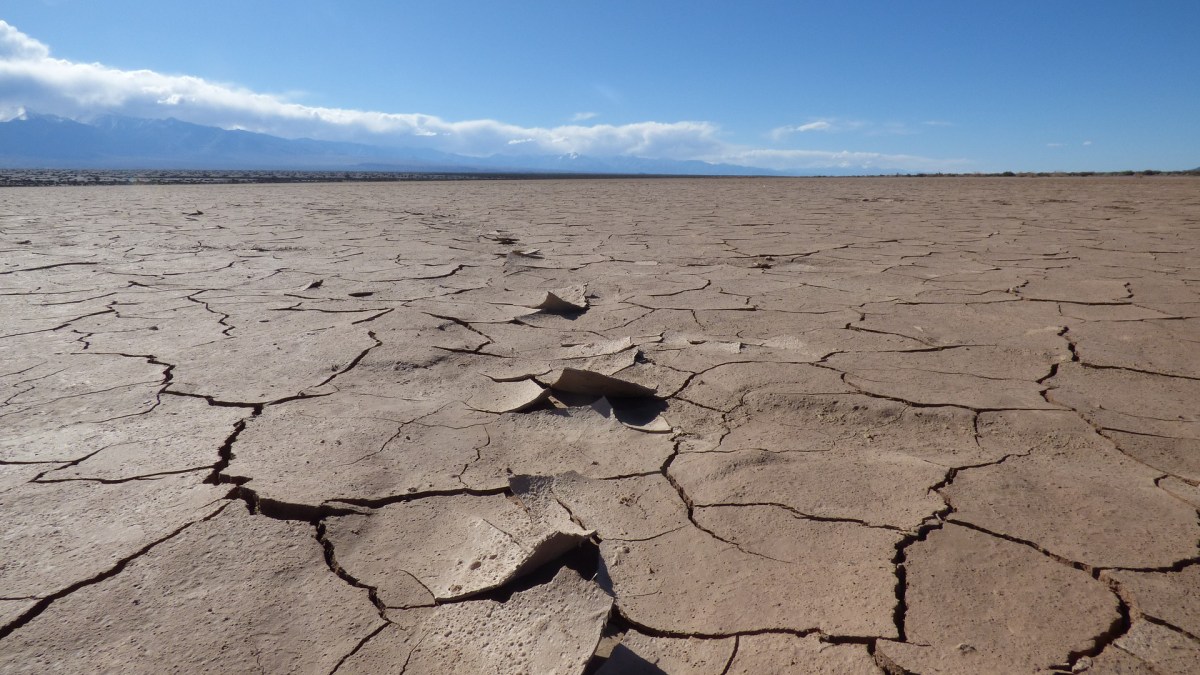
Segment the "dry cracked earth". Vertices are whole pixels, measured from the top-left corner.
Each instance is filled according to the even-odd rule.
[[[10,188],[0,193],[0,672],[623,673],[1200,673],[1200,184],[1192,179],[895,179],[827,180],[636,180],[95,188]]]

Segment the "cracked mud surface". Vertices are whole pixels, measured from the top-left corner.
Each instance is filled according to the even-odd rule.
[[[5,189],[0,195],[0,606],[0,672],[164,672],[763,673],[1195,673],[1200,651],[1200,204],[1194,179],[638,180]]]

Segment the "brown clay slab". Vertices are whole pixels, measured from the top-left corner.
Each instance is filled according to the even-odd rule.
[[[256,517],[237,504],[228,504],[218,516],[193,524],[132,560],[121,573],[83,588],[57,601],[6,639],[0,663],[6,672],[178,671],[183,672],[243,670],[249,662],[269,672],[327,673],[364,638],[383,623],[364,591],[345,584],[329,569],[309,524]]]
[[[1138,430],[1107,424],[1113,414],[1131,418],[1134,425],[1139,417],[1151,422],[1158,421],[1194,423],[1200,422],[1200,409],[1190,404],[1200,393],[1200,380],[1167,377],[1125,370],[1088,368],[1079,364],[1062,365],[1054,378],[1049,381],[1053,388],[1047,393],[1051,400],[1079,411],[1101,426],[1130,431]]]
[[[653,675],[660,673],[676,673],[684,675],[719,675],[725,671],[735,651],[735,638],[713,639],[654,637],[631,630],[622,635],[619,642],[601,668],[597,671],[598,675],[618,675],[622,674]]]
[[[871,453],[886,451],[898,452],[944,466],[975,465],[1001,458],[1007,449],[983,445],[978,437],[979,426],[975,413],[956,407],[914,407],[901,402],[860,395],[804,395],[768,392],[751,392],[744,397],[742,406],[726,417],[730,432],[721,439],[720,448],[726,451],[757,449],[779,452],[814,452],[855,449]]]
[[[752,391],[761,390],[794,393],[821,394],[836,393],[852,393],[853,389],[842,381],[840,374],[832,370],[802,364],[754,363],[733,363],[719,366],[696,376],[679,395],[684,400],[702,406],[723,411],[730,411],[741,403],[743,396]]]
[[[865,308],[863,320],[850,326],[884,334],[905,336],[931,346],[972,345],[1008,346],[1048,353],[1060,353],[1066,349],[1065,341],[1058,337],[1065,320],[1053,303],[990,303],[980,305],[950,302],[923,304],[890,304],[870,305]]]
[[[398,612],[391,625],[375,636],[343,664],[339,672],[356,673],[375,673],[401,670],[406,673],[483,672],[517,675],[521,673],[581,674],[594,651],[612,606],[612,599],[593,583],[580,577],[574,570],[563,568],[548,582],[514,593],[503,602],[489,599],[466,601]]]
[[[1157,472],[1118,453],[1081,420],[1068,413],[1024,412],[1003,414],[1008,429],[996,438],[1021,455],[990,466],[963,470],[943,492],[956,511],[949,517],[1022,540],[1033,541],[1054,554],[1095,567],[1161,568],[1195,556],[1198,550],[1192,539],[1200,538],[1200,524],[1195,519],[1195,508],[1156,486]]]
[[[853,644],[834,644],[823,642],[815,635],[800,637],[784,634],[764,634],[739,637],[737,652],[730,664],[727,673],[742,675],[771,672],[780,673],[792,672],[819,675],[877,675],[880,671],[865,645]]]
[[[0,510],[7,514],[4,535],[4,560],[0,568],[0,597],[18,598],[46,596],[109,571],[120,562],[184,526],[214,512],[229,489],[202,484],[203,474],[191,473],[123,483],[109,484],[90,481],[71,481],[51,483],[26,483],[0,494]]]
[[[1022,297],[1039,300],[1052,300],[1081,303],[1118,304],[1128,300],[1131,295],[1124,282],[1116,280],[1076,279],[1064,279],[1055,278],[1035,280],[1018,290]]]
[[[589,533],[573,523],[568,513],[556,502],[519,502],[501,495],[484,496],[437,496],[385,506],[369,513],[330,518],[325,529],[341,565],[356,578],[377,589],[381,600],[390,607],[409,607],[472,596],[503,585],[578,546]]]
[[[1181,500],[1200,509],[1200,486],[1194,485],[1173,476],[1166,476],[1157,480],[1157,486]]]
[[[882,641],[877,645],[877,659],[911,672],[959,673],[1044,671],[1067,662],[1070,655],[1088,650],[1120,620],[1116,595],[1085,572],[1061,564],[1028,547],[997,538],[951,523],[906,549],[905,643]]]
[[[252,333],[237,333],[235,337],[189,349],[179,356],[170,390],[186,394],[204,396],[223,401],[249,403],[262,403],[298,395],[307,389],[321,385],[349,366],[366,350],[378,344],[366,329],[349,325],[316,330],[298,330],[281,334],[260,329]]]
[[[519,498],[535,485],[547,491],[571,513],[573,517],[585,526],[594,530],[604,539],[641,540],[652,538],[673,530],[690,526],[686,506],[672,485],[659,474],[605,480],[591,479],[572,471],[558,476],[527,479],[523,486],[513,485]]]
[[[1200,662],[1200,640],[1167,627],[1147,621],[1140,621],[1131,627],[1129,631],[1114,642],[1115,646],[1141,660],[1155,673],[1162,673],[1166,675],[1186,675],[1195,671],[1196,664]]]
[[[1105,571],[1104,577],[1115,581],[1126,595],[1130,598],[1140,613],[1183,630],[1193,635],[1200,633],[1200,566],[1193,564],[1177,571],[1145,572],[1121,570]]]
[[[159,405],[147,413],[99,424],[77,425],[55,435],[60,441],[69,434],[79,439],[73,447],[87,459],[44,474],[43,480],[85,479],[118,480],[191,471],[215,466],[220,459],[220,448],[236,430],[236,425],[248,416],[245,409],[211,406],[202,399],[164,395]]]
[[[883,451],[775,452],[760,450],[683,454],[671,464],[669,474],[687,493],[696,505],[745,504],[779,504],[807,516],[845,519],[905,529],[915,528],[922,520],[944,507],[942,500],[929,489],[944,478],[945,468],[896,452]]]
[[[895,628],[890,619],[895,599],[867,590],[869,586],[880,590],[895,586],[890,561],[900,534],[854,524],[821,522],[801,519],[778,507],[719,507],[702,510],[696,521],[713,534],[692,526],[643,541],[605,540],[600,547],[622,613],[637,624],[655,629],[712,636],[739,632],[773,630],[803,631],[817,629],[844,635],[890,635]],[[834,597],[839,610],[827,611]],[[679,558],[675,552],[686,549],[690,554]]]
[[[21,486],[33,480],[43,473],[50,472],[62,465],[53,463],[47,464],[0,464],[0,492],[7,491]]]
[[[1179,438],[1154,434],[1149,428],[1147,433],[1133,433],[1108,429],[1104,433],[1124,454],[1159,471],[1168,473],[1188,481],[1200,482],[1200,438]]]
[[[250,422],[233,447],[234,456],[225,473],[248,481],[246,485],[262,498],[278,502],[316,506],[330,500],[361,499],[372,500],[423,492],[459,489],[462,485],[457,476],[476,458],[476,449],[488,444],[487,434],[478,426],[455,427],[420,423],[416,421],[439,410],[438,402],[415,401],[345,394],[339,394],[273,406]]]
[[[1068,334],[1075,343],[1078,356],[1083,363],[1096,366],[1117,367],[1183,377],[1200,378],[1200,357],[1195,356],[1200,345],[1191,339],[1196,331],[1182,322],[1172,321],[1088,321],[1072,327]]]
[[[632,429],[620,422],[615,415],[605,415],[591,405],[557,410],[539,410],[531,412],[501,415],[478,431],[484,434],[486,443],[478,445],[478,460],[469,461],[461,476],[464,484],[475,489],[505,488],[511,476],[522,474],[550,475],[572,471],[594,478],[618,477],[656,472],[673,451],[673,442],[668,434],[648,433]]]

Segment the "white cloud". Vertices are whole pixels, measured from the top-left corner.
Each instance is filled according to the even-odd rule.
[[[803,169],[838,168],[844,169],[889,170],[902,169],[920,171],[931,171],[963,169],[969,162],[961,159],[935,159],[913,155],[852,151],[829,151],[774,149],[742,149],[728,151],[718,156],[710,157],[708,161],[724,162],[778,170]]]
[[[587,121],[596,117],[600,114],[599,113],[593,112],[576,112],[570,119],[570,121],[575,122]]]
[[[839,133],[850,132],[859,132],[867,136],[892,135],[908,135],[916,133],[909,125],[903,122],[876,122],[835,118],[818,118],[803,124],[777,127],[770,132],[769,137],[776,141],[781,141],[794,134],[800,133],[817,132]],[[931,126],[945,126],[949,123],[935,122],[922,123]]]
[[[1093,145],[1093,141],[1091,140],[1086,140],[1082,142],[1083,147],[1084,146],[1089,146]]]
[[[1045,145],[1051,148],[1056,148],[1065,147],[1066,144],[1061,142],[1050,142]]]
[[[105,112],[145,117],[171,117],[229,128],[234,126],[284,136],[366,141],[378,143],[436,145],[439,149],[473,155],[485,155],[503,151],[511,139],[523,139],[547,152],[577,152],[585,154],[657,154],[671,149],[695,154],[715,148],[717,127],[705,122],[644,122],[622,125],[563,126],[552,128],[524,127],[493,120],[448,121],[433,115],[414,113],[391,113],[301,105],[275,96],[189,76],[167,75],[148,70],[125,71],[94,63],[78,63],[50,57],[47,47],[0,21],[0,107],[21,105],[30,110],[78,118]]]
[[[47,46],[0,20],[0,112],[26,110],[80,119],[107,113],[152,118],[172,117],[195,123],[269,133],[279,136],[358,141],[382,145],[427,147],[478,157],[508,152],[610,156],[614,155],[740,163],[763,168],[802,168],[822,166],[850,166],[910,169],[945,167],[951,163],[907,155],[882,155],[877,153],[755,149],[724,142],[718,125],[705,121],[641,122],[620,125],[575,123],[554,127],[529,127],[488,119],[453,121],[422,113],[393,113],[302,105],[279,96],[185,75],[168,75],[149,70],[122,70],[95,63],[82,63],[54,58]],[[846,130],[862,123],[831,120],[816,120],[794,127],[781,127],[781,136],[792,132]],[[591,113],[577,113],[572,120],[580,123],[595,116]],[[597,84],[598,91],[619,99],[618,92]]]
[[[796,133],[804,133],[818,131],[825,132],[842,131],[847,129],[842,123],[832,119],[817,119],[806,123],[798,125],[781,126],[774,129],[769,134],[771,138],[778,141]]]
[[[790,130],[797,132],[822,131],[829,131],[834,127],[828,120],[819,120],[794,127]]]
[[[29,60],[49,58],[49,48],[42,43],[26,35],[4,21],[0,19],[0,59],[25,59]]]

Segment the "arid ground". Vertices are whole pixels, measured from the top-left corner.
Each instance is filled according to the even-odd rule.
[[[7,188],[0,197],[0,672],[676,673],[1197,673],[1200,664],[1200,179],[1150,177],[1118,179],[662,179],[300,185]]]

